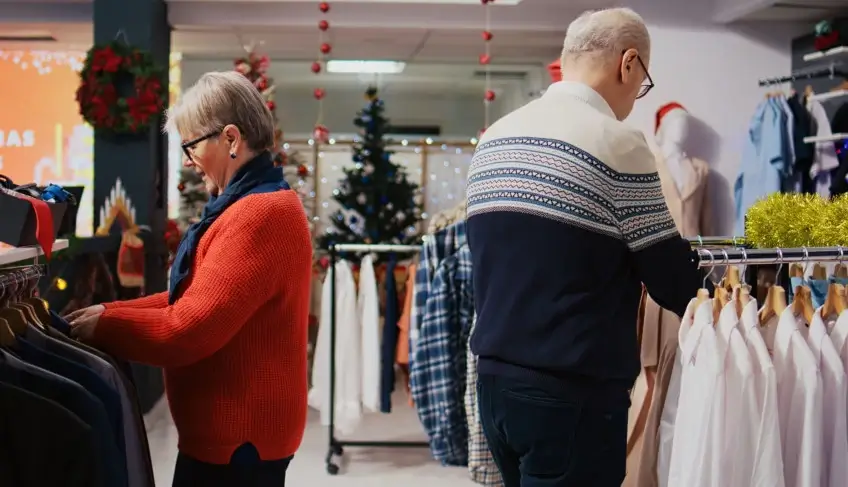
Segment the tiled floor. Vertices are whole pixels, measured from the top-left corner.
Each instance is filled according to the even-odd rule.
[[[327,429],[319,425],[317,412],[311,411],[303,443],[291,466],[287,477],[288,485],[295,487],[305,486],[376,487],[388,486],[423,487],[468,487],[477,485],[470,481],[465,468],[443,467],[433,460],[426,448],[377,449],[347,448],[342,459],[336,461],[342,466],[338,476],[331,476],[326,473],[324,458],[327,451]],[[167,409],[167,405],[163,400],[147,416],[148,434],[158,487],[170,487],[176,455],[176,432]],[[363,440],[385,439],[392,440],[420,440],[424,435],[414,410],[405,405],[405,398],[398,396],[395,402],[397,411],[390,414],[371,414],[366,417],[358,434],[352,439]]]

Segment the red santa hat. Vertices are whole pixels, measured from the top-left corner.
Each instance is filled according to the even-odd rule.
[[[558,58],[557,60],[549,64],[547,68],[553,83],[558,82],[562,80],[561,66],[561,62]]]
[[[680,103],[676,102],[670,102],[661,106],[660,106],[656,113],[655,120],[655,134],[658,133],[661,123],[662,119],[671,112],[675,110],[681,110],[685,112],[687,111]]]

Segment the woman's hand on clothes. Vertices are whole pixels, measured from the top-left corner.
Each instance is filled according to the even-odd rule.
[[[98,315],[105,311],[105,306],[98,304],[79,309],[68,314],[63,317],[67,322],[71,323],[81,318],[95,314]]]
[[[94,333],[100,317],[105,309],[103,306],[93,306],[85,309],[91,310],[70,321],[71,331],[71,336],[84,342],[89,342],[93,339]],[[100,308],[92,311],[91,308]]]

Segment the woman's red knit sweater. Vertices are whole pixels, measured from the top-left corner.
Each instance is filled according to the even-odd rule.
[[[167,292],[135,300],[108,304],[95,330],[94,343],[119,357],[164,368],[168,401],[179,436],[179,450],[188,456],[207,463],[226,464],[237,447],[246,442],[253,443],[264,461],[291,457],[300,445],[305,427],[307,408],[307,328],[312,259],[311,237],[302,204],[293,190],[245,196],[225,211],[201,238],[187,283],[180,287],[181,295],[173,305],[168,305]]]

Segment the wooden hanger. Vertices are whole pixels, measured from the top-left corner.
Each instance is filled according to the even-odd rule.
[[[731,299],[731,293],[725,288],[720,286],[716,287],[714,296],[713,301],[713,310],[714,326],[718,323],[721,312],[725,305],[729,303]]]
[[[772,318],[781,314],[788,307],[785,289],[776,282],[768,288],[767,294],[764,305],[758,314],[759,322],[761,326],[766,326]],[[782,252],[778,248],[779,264],[776,275],[779,279],[783,265],[783,261]]]
[[[815,280],[827,280],[827,269],[822,264],[816,263],[813,268],[812,277]]]
[[[751,301],[750,290],[748,286],[744,285],[741,285],[734,288],[733,294],[733,298],[736,304],[736,308],[737,316],[741,317],[745,306]]]
[[[833,275],[838,278],[848,278],[848,268],[845,264],[839,263],[835,266],[834,270]]]
[[[11,328],[8,322],[4,319],[0,317],[0,347],[10,347],[16,344],[16,337]]]
[[[741,285],[740,273],[739,268],[735,266],[730,266],[728,270],[727,274],[724,279],[724,285],[725,289],[732,290]]]
[[[835,87],[830,91],[833,91],[848,90],[848,80],[844,81],[839,85]]]
[[[7,307],[0,309],[0,318],[3,318],[7,323],[15,335],[25,335],[27,328],[27,321],[23,311]]]
[[[834,283],[830,283],[825,301],[822,307],[821,314],[822,318],[826,319],[832,316],[839,316],[848,306],[846,299],[844,286]]]
[[[805,98],[809,98],[810,96],[814,95],[814,91],[811,85],[806,85],[808,86],[805,86],[804,94]]]
[[[795,289],[792,305],[793,314],[797,317],[799,316],[804,318],[805,322],[809,325],[812,321],[814,310],[811,295],[811,291],[807,286],[798,285]]]
[[[33,309],[37,318],[45,328],[51,324],[52,320],[49,310],[49,306],[46,301],[38,297],[31,297],[25,299],[23,302],[31,306]]]

